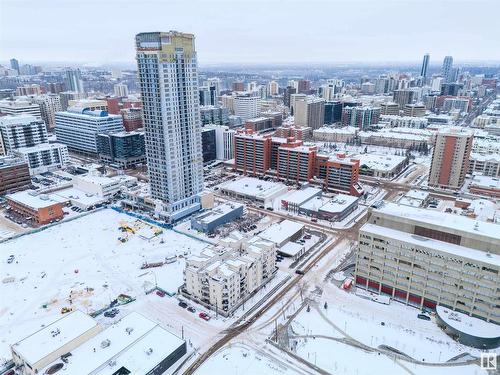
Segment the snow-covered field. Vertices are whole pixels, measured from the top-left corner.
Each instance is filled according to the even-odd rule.
[[[291,324],[295,336],[310,336],[297,338],[296,353],[312,362],[317,361],[318,366],[336,373],[358,373],[353,370],[359,369],[359,374],[370,373],[370,366],[363,367],[364,361],[354,361],[355,356],[361,356],[380,365],[381,372],[398,373],[403,369],[383,355],[372,358],[373,354],[334,340],[349,337],[373,348],[385,345],[398,349],[416,360],[435,363],[444,362],[462,353],[468,353],[480,357],[479,350],[462,345],[454,341],[439,328],[434,321],[421,320],[416,317],[420,310],[392,301],[390,305],[385,305],[361,298],[329,284],[323,290],[323,295],[317,299],[317,306],[312,306],[309,312],[304,308]],[[456,372],[443,368],[442,373],[473,374],[477,366],[467,367],[455,367]],[[343,355],[333,357],[331,353],[337,349]],[[441,373],[435,369],[429,368],[429,373]],[[404,361],[406,366],[413,369],[414,365]],[[324,308],[324,301],[328,302],[328,308]],[[318,335],[325,336],[327,338],[313,337]],[[330,352],[324,348],[330,346]]]
[[[198,375],[229,374],[247,375],[296,374],[296,372],[289,368],[286,364],[278,362],[275,358],[268,357],[265,352],[260,352],[248,346],[239,343],[226,346],[220,350],[206,361],[194,374]]]
[[[146,227],[131,217],[109,209],[105,209],[50,228],[37,233],[33,233],[1,244],[0,281],[0,359],[9,355],[9,345],[60,315],[62,307],[71,307],[87,312],[97,310],[107,305],[121,293],[136,297],[144,297],[145,291],[151,289],[155,284],[168,291],[174,292],[183,283],[184,255],[192,253],[199,253],[207,244],[169,230],[163,230],[162,234],[148,240],[138,234],[124,233],[118,228],[124,223]],[[175,262],[158,268],[140,269],[143,262],[157,261],[174,254],[181,255]],[[11,254],[15,256],[15,261],[9,265],[6,261]],[[118,241],[120,237],[127,237],[125,242]],[[10,282],[4,282],[8,277]]]

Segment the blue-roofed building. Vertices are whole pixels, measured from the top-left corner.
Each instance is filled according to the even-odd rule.
[[[67,145],[69,150],[80,153],[94,156],[98,155],[97,138],[98,133],[117,132],[124,131],[123,121],[121,115],[114,115],[110,114],[106,111],[97,110],[93,111],[87,108],[77,107],[70,107],[67,111],[55,113],[55,130],[58,142]]]

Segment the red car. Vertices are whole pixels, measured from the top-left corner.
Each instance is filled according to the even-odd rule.
[[[205,313],[204,312],[200,312],[199,315],[199,317],[206,321],[209,321],[211,319],[210,316],[209,316]]]
[[[157,289],[156,293],[158,296],[163,297],[165,296],[165,292],[158,290]]]

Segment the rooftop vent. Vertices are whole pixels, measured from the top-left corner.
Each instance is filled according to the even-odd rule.
[[[109,339],[105,339],[107,340],[102,341],[100,346],[102,347],[100,348],[106,348],[110,346],[111,342]]]
[[[134,329],[132,327],[128,327],[124,330],[126,331],[129,336]]]

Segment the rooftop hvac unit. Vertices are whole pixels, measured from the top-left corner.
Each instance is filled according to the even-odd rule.
[[[108,364],[110,367],[114,367],[116,364],[116,360],[110,360],[108,363]]]
[[[133,328],[132,327],[128,327],[124,330],[126,331],[129,336],[133,330]]]
[[[148,348],[146,351],[146,353],[148,356],[152,354],[153,353],[153,349],[152,348]]]
[[[110,346],[111,342],[109,339],[105,339],[107,340],[102,341],[100,346],[102,347],[100,348],[106,348]]]

